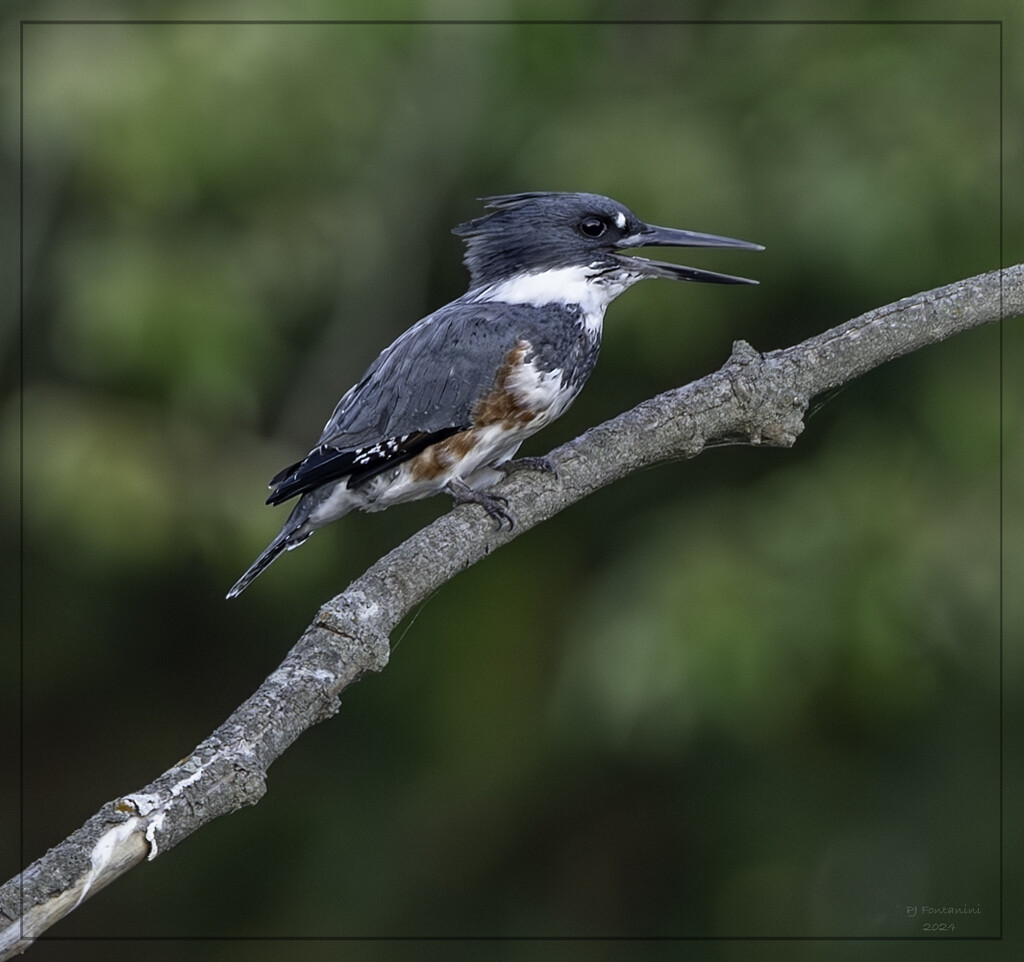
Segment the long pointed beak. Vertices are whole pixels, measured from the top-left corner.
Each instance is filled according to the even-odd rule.
[[[656,246],[722,248],[733,248],[749,250],[765,250],[762,245],[722,236],[671,228],[645,225],[639,232],[621,241],[618,247],[625,248]],[[691,281],[728,284],[758,284],[756,280],[637,257],[623,257],[622,259],[648,275]]]

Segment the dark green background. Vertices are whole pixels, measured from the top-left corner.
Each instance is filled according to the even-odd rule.
[[[651,395],[717,369],[738,337],[763,350],[787,346],[878,305],[996,267],[1021,260],[1021,193],[1000,194],[1000,37],[997,25],[761,24],[38,25],[24,27],[24,374],[19,406],[17,313],[3,316],[2,541],[18,545],[18,464],[23,472],[24,857],[37,858],[108,800],[143,786],[199,742],[273,669],[320,605],[390,547],[448,508],[447,498],[344,519],[277,563],[235,603],[222,595],[283,522],[285,511],[263,507],[266,479],[309,449],[337,398],[398,332],[466,288],[452,227],[479,212],[477,196],[528,189],[590,190],[615,196],[649,221],[760,241],[765,253],[686,251],[684,262],[760,278],[757,289],[647,282],[610,307],[599,369],[571,413],[523,449],[536,455]],[[1000,329],[986,327],[897,361],[817,403],[793,451],[727,447],[630,477],[536,529],[445,587],[395,634],[391,665],[345,694],[341,715],[305,735],[270,771],[268,796],[128,875],[50,931],[53,936],[921,936],[907,905],[980,907],[956,919],[958,936],[1000,933],[1000,690],[1008,735],[1005,802],[1019,789],[1021,573],[1019,326],[1007,325],[1000,410]],[[155,958],[634,957],[626,944],[60,943],[33,947],[30,959]],[[647,944],[657,958],[925,958],[934,943],[844,942]],[[16,776],[4,788],[3,878],[18,871]],[[1002,870],[1019,894],[1021,834],[1008,811]],[[730,16],[730,5],[647,4],[642,16]],[[1019,110],[1002,130],[1007,182],[1020,178]],[[18,610],[17,553],[4,551],[6,626]],[[367,5],[320,4],[302,16],[380,16]],[[7,97],[5,164],[18,162],[17,104]],[[1013,53],[1005,69],[1004,111],[1021,100]],[[623,16],[621,7],[595,2],[574,7],[576,17]],[[499,11],[515,19],[554,13],[524,1]],[[388,16],[446,16],[428,5],[406,4]],[[891,13],[887,5],[845,4],[851,17]],[[996,947],[967,941],[950,948],[966,959]],[[5,60],[17,61],[17,30],[6,30]],[[205,15],[182,3],[165,15]]]

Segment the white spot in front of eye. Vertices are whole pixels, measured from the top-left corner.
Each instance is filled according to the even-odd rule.
[[[625,215],[622,211],[618,211],[615,216],[615,222],[617,226],[620,230],[624,229],[626,225],[627,219]]]

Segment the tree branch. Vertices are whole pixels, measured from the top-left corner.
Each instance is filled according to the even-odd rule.
[[[325,604],[284,661],[228,720],[186,758],[144,788],[105,804],[86,824],[0,889],[0,961],[21,952],[42,932],[131,867],[167,850],[212,819],[258,801],[264,795],[266,770],[302,732],[338,711],[341,692],[366,672],[383,670],[389,656],[389,634],[410,611],[451,578],[507,542],[603,486],[652,463],[697,455],[709,441],[740,436],[755,444],[791,446],[800,432],[810,399],[892,359],[971,328],[1024,313],[1024,264],[967,279],[878,308],[796,346],[762,355],[740,340],[722,369],[684,387],[664,393],[591,430],[550,454],[558,476],[523,471],[511,476],[496,489],[515,507],[516,527],[499,531],[477,508],[461,506],[422,529],[369,568],[341,594]]]

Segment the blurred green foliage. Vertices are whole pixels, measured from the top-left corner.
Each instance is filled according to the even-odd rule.
[[[441,500],[343,520],[276,565],[234,604],[222,595],[285,517],[262,506],[265,479],[309,448],[337,398],[400,330],[465,289],[453,225],[479,212],[476,196],[527,189],[592,190],[616,196],[647,220],[761,241],[766,253],[698,252],[695,263],[761,278],[759,289],[643,284],[611,307],[599,370],[571,413],[530,445],[537,454],[654,393],[714,370],[741,336],[762,350],[785,346],[885,302],[1000,266],[1000,84],[997,28],[978,25],[51,24],[24,27],[24,379],[19,393],[15,319],[4,320],[3,499],[13,506],[23,470],[24,846],[33,859],[111,798],[145,784],[208,733],[272,669],[320,604],[399,540],[449,506]],[[1020,721],[1022,601],[1000,594],[1000,570],[1021,574],[1020,540],[999,535],[1019,522],[1021,388],[1005,381],[1000,415],[1000,331],[973,332],[890,365],[821,400],[792,452],[728,446],[627,479],[530,533],[439,592],[398,634],[390,668],[347,694],[341,716],[301,739],[271,771],[269,796],[118,883],[55,929],[58,935],[921,935],[906,905],[980,905],[982,913],[956,919],[965,936],[999,932],[1000,633],[1014,653],[1004,661],[1005,720]],[[1020,195],[1003,198],[1007,264],[1020,259]],[[108,958],[109,945],[61,943],[32,949],[39,958]],[[194,952],[257,959],[265,947],[221,942]],[[1007,170],[1020,167],[1020,130],[1004,131]],[[1020,831],[1008,835],[1010,882],[1019,881]],[[529,3],[510,3],[507,17],[547,16]],[[15,156],[17,115],[6,110],[7,153]],[[18,517],[4,511],[3,540],[17,543]],[[4,579],[7,610],[18,610],[15,577]],[[614,16],[611,4],[590,3],[580,16]],[[431,16],[434,7],[406,4],[402,16]],[[819,957],[800,942],[785,958]],[[1007,456],[1000,515],[1000,440]]]

